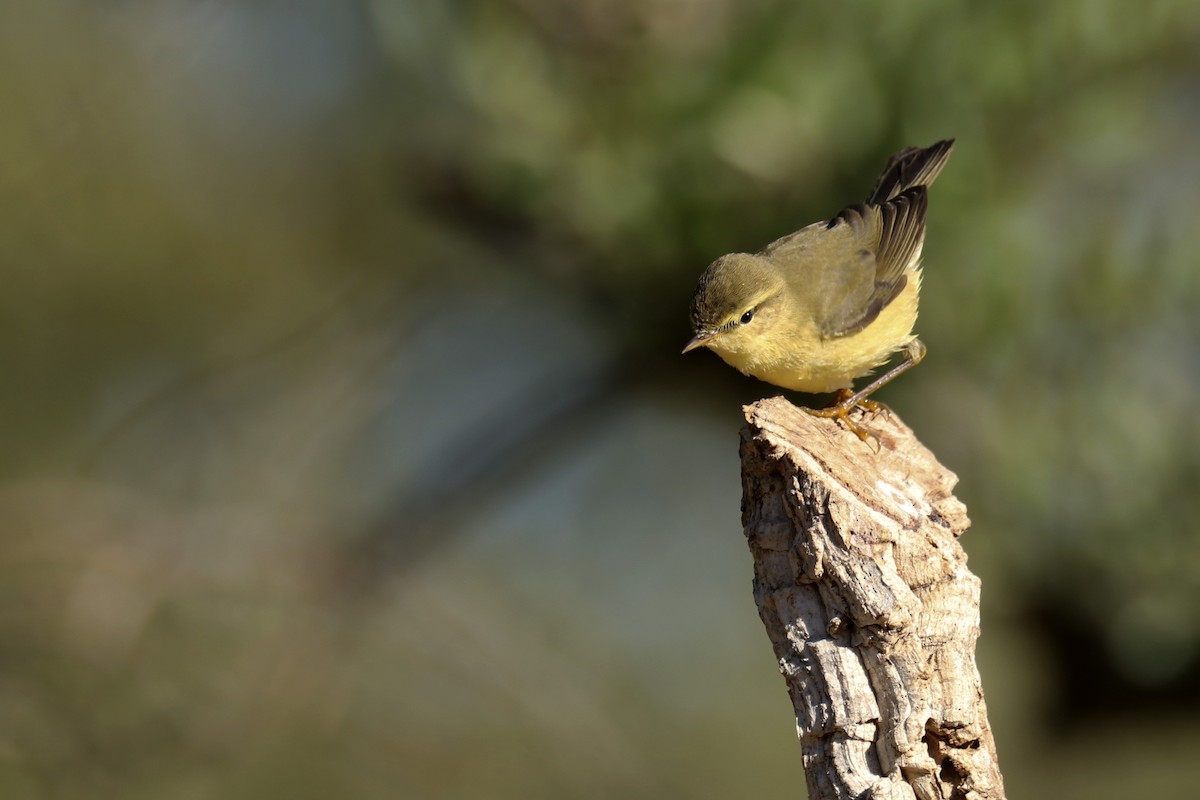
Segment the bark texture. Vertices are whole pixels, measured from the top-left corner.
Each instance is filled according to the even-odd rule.
[[[875,438],[866,444],[830,420],[814,418],[777,396],[748,406],[742,437],[743,523],[754,562],[754,594],[793,702],[810,798],[835,798],[1003,798],[1004,793],[974,654],[979,628],[980,582],[968,569],[958,538],[969,526],[965,506],[951,494],[956,480],[894,415],[880,413],[860,422]]]

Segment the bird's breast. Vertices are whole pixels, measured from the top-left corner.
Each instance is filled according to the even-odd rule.
[[[755,341],[755,346],[733,351],[722,349],[716,341],[712,348],[729,364],[746,374],[783,388],[809,393],[824,393],[850,388],[855,379],[868,374],[912,341],[917,312],[920,276],[913,272],[904,291],[884,308],[873,322],[861,330],[845,336],[822,338],[810,320],[791,320],[779,325],[772,334]]]

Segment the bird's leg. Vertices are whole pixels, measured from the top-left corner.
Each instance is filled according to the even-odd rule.
[[[871,411],[876,411],[882,408],[887,409],[884,405],[875,401],[866,399],[873,393],[922,361],[928,349],[920,339],[913,339],[906,347],[906,358],[898,364],[857,392],[844,399],[839,399],[839,405],[844,404],[848,410],[856,406],[861,406]]]
[[[856,407],[861,407],[874,413],[887,408],[883,404],[867,399],[871,394],[923,360],[927,350],[921,339],[914,339],[906,346],[906,358],[898,364],[857,392],[852,393],[848,390],[840,390],[834,404],[824,409],[804,409],[809,413],[815,416],[838,419],[862,440],[866,441],[869,436],[849,419],[849,412]]]

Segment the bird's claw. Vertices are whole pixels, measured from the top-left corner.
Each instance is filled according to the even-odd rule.
[[[890,419],[891,409],[884,403],[866,398],[855,399],[854,391],[844,389],[839,390],[833,402],[825,408],[819,409],[803,409],[812,416],[835,419],[862,441],[867,442],[875,437],[851,419],[851,413],[856,410],[873,415],[882,413]]]

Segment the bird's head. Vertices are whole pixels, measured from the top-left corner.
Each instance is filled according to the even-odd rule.
[[[761,256],[737,253],[723,256],[710,264],[700,280],[692,300],[690,316],[694,337],[686,343],[683,353],[706,346],[720,353],[739,353],[750,349],[769,327],[776,314],[784,288],[784,282],[776,266]]]

